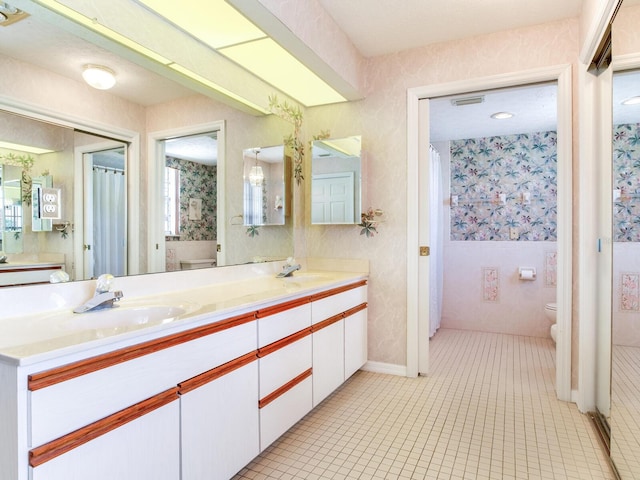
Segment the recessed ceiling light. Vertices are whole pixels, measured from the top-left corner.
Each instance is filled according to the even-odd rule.
[[[507,112],[497,112],[493,114],[492,113],[491,118],[496,119],[508,119],[513,117],[515,115],[514,114]]]
[[[113,87],[116,83],[115,74],[112,70],[106,67],[97,65],[86,65],[82,74],[85,81],[94,88],[102,90],[107,90]]]
[[[640,104],[640,96],[635,96],[627,99],[622,102],[623,105],[636,105]]]

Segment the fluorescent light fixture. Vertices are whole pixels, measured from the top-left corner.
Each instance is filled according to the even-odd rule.
[[[34,154],[41,155],[39,154],[53,153],[54,150],[37,147],[8,142],[0,141],[0,148],[11,150],[15,150]]]
[[[303,64],[227,3],[223,0],[193,1],[182,1],[177,9],[175,1],[165,0],[138,0],[144,5],[205,44],[307,107],[347,101],[346,99]]]
[[[167,66],[172,69],[203,85],[215,90],[224,95],[248,106],[251,108],[264,114],[270,114],[271,112],[263,107],[253,103],[242,97],[196,73],[180,65],[174,63]]]
[[[514,114],[507,112],[497,112],[493,114],[492,113],[491,118],[500,120],[512,118],[514,115]]]
[[[115,73],[110,69],[106,67],[98,65],[93,65],[85,65],[82,75],[87,84],[94,88],[101,90],[107,90],[113,87],[116,83]]]
[[[342,102],[347,100],[327,84],[308,68],[270,38],[259,40],[221,49],[218,51],[276,88],[282,91],[307,107]]]
[[[483,103],[485,98],[483,94],[479,96],[456,98],[451,100],[451,104],[454,106],[463,106]]]
[[[622,102],[623,105],[636,105],[640,104],[640,96],[635,96],[627,99]]]

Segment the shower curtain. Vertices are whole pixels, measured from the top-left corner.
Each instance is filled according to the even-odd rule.
[[[439,152],[430,144],[430,212],[430,282],[429,329],[429,337],[431,338],[440,326],[442,313],[443,283],[443,216],[444,195],[442,181],[442,170]]]
[[[107,272],[116,276],[126,275],[125,268],[126,213],[125,204],[125,176],[123,171],[110,169],[102,167],[93,167],[93,257],[94,261],[93,272],[94,278]]]

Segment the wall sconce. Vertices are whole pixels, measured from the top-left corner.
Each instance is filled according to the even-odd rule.
[[[116,83],[115,74],[112,70],[106,67],[97,65],[85,65],[82,75],[87,84],[88,84],[94,88],[101,90],[107,90],[113,87]]]

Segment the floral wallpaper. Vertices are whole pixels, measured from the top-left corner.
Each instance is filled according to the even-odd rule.
[[[165,166],[180,169],[180,240],[215,240],[216,236],[217,182],[216,184],[217,171],[216,167],[179,159],[167,157]],[[201,199],[201,205],[196,219],[189,215],[189,201],[193,199]]]
[[[623,242],[640,242],[640,124],[622,124],[614,127],[613,138],[613,187],[618,197],[614,202],[614,241]]]
[[[543,132],[451,141],[451,240],[483,241],[488,240],[555,241],[557,233],[557,140],[556,131]]]

